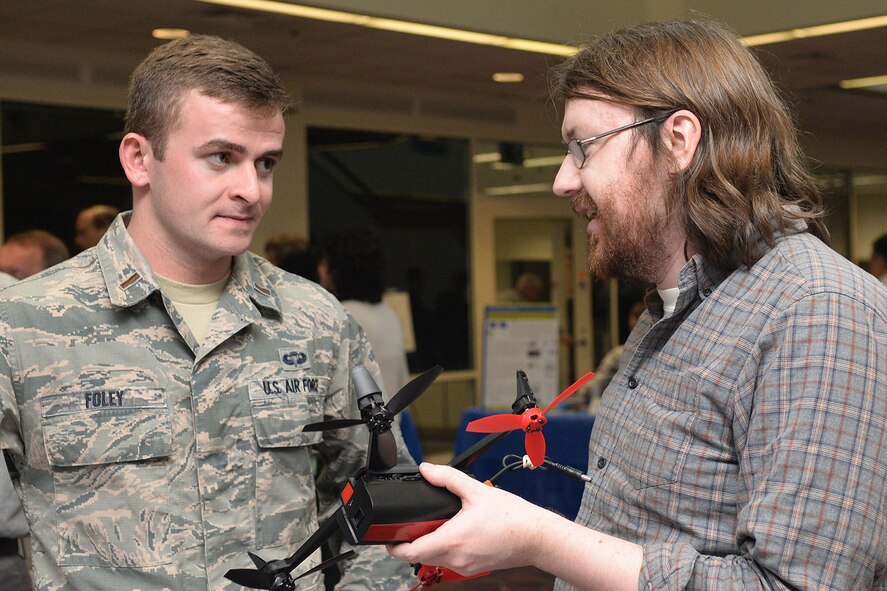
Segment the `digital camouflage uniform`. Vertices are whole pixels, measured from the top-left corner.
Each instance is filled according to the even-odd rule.
[[[18,488],[32,532],[35,583],[38,589],[170,589],[175,591],[240,588],[222,577],[228,569],[252,567],[247,550],[270,560],[288,557],[318,527],[318,500],[323,514],[334,511],[342,482],[364,464],[368,437],[366,428],[302,434],[302,426],[329,417],[359,417],[350,382],[350,368],[363,363],[380,379],[364,333],[330,294],[248,252],[235,258],[231,277],[202,344],[198,345],[126,231],[123,214],[95,248],[5,291],[0,306],[0,444],[9,450],[22,472]],[[338,589],[407,589],[414,582],[410,567],[389,557],[382,546],[363,546],[348,564]],[[297,589],[323,589],[319,573],[297,581]],[[293,572],[295,576],[318,563],[320,551]],[[323,466],[317,479],[311,473],[316,459]]]

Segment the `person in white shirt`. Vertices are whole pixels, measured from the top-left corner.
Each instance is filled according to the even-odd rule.
[[[366,227],[352,226],[334,230],[323,238],[317,270],[320,284],[336,296],[366,332],[382,374],[382,390],[388,400],[410,380],[402,327],[394,310],[383,301],[385,286],[385,265],[381,237],[371,229]],[[411,430],[403,427],[404,414],[409,412],[404,411],[398,415],[409,451],[416,461],[421,461],[423,455],[417,435],[411,437]]]
[[[869,262],[868,267],[869,272],[876,277],[887,286],[887,234],[884,234],[873,243],[872,252]]]

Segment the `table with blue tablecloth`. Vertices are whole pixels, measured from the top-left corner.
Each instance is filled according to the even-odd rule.
[[[550,509],[572,520],[578,511],[584,486],[583,482],[551,469],[508,471],[494,481],[495,485],[516,494],[533,503]],[[575,468],[583,473],[587,472],[588,444],[594,420],[593,416],[586,414],[551,413],[545,416],[549,420],[543,428],[546,445],[546,456],[555,462]],[[513,431],[491,447],[468,468],[468,472],[483,481],[495,475],[502,467],[502,459],[507,453],[522,457],[525,453],[523,431]],[[487,416],[504,412],[472,407],[464,411],[456,438],[454,456],[459,454],[484,437],[484,433],[469,433],[464,430],[469,422]]]

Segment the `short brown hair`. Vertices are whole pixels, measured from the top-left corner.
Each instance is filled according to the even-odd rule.
[[[197,90],[202,94],[212,98],[258,110],[275,109],[284,114],[289,110],[290,100],[279,78],[262,58],[237,43],[209,35],[192,35],[157,47],[139,64],[131,76],[129,88],[129,101],[125,122],[125,131],[137,133],[150,140],[155,157],[162,161],[170,131],[177,125],[182,101],[188,91]]]
[[[102,204],[97,204],[83,209],[80,213],[85,215],[92,227],[102,230],[109,228],[120,211],[114,206]]]
[[[798,220],[804,220],[813,234],[828,242],[830,235],[822,219],[825,214],[821,198],[803,158],[790,112],[759,62],[735,34],[714,23],[702,21],[679,21],[634,27],[597,38],[554,71],[553,92],[555,100],[584,99],[609,100],[635,109],[639,118],[663,116],[685,108],[696,115],[702,127],[702,136],[691,164],[672,178],[669,209],[681,215],[689,241],[717,266],[729,269],[752,265],[762,254],[757,244],[762,237],[770,245],[776,231],[785,231]],[[663,154],[656,125],[639,130],[657,156]]]

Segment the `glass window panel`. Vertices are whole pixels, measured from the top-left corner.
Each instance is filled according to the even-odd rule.
[[[78,211],[90,205],[104,203],[128,210],[131,205],[131,189],[118,160],[118,146],[123,133],[123,113],[119,111],[3,101],[0,105],[0,134],[2,138],[3,197],[5,236],[24,230],[45,229],[61,238],[74,254],[74,222]]]

